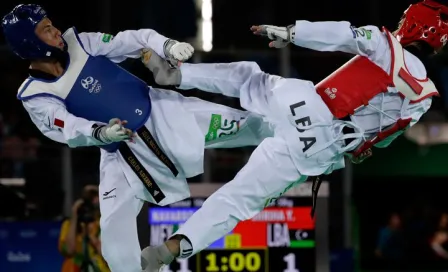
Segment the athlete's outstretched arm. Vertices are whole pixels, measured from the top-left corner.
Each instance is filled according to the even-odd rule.
[[[23,104],[33,122],[40,131],[47,137],[55,141],[66,144],[71,147],[92,146],[99,146],[122,140],[129,139],[129,136],[124,135],[116,131],[110,130],[104,131],[110,127],[94,121],[90,121],[83,118],[77,117],[69,113],[62,102],[57,99],[48,97],[36,97],[31,99],[23,101]],[[125,128],[122,132],[129,133]]]
[[[388,46],[387,41],[381,31],[375,26],[367,26],[356,28],[346,21],[334,22],[335,21],[322,22],[296,21],[294,39],[292,42],[296,45],[307,48],[320,51],[338,51],[360,55],[364,56],[368,56],[374,53],[379,47]]]
[[[251,29],[256,35],[268,36],[272,41],[269,46],[278,48],[286,46],[289,43],[306,48],[319,51],[338,51],[365,56],[368,56],[377,50],[388,45],[387,40],[381,31],[375,26],[367,26],[356,28],[346,21],[333,21],[313,22],[302,20],[297,20],[295,24],[287,27],[280,27],[268,25],[253,26]]]
[[[122,31],[113,36],[111,34],[99,33],[89,33],[85,32],[79,34],[79,38],[83,45],[85,50],[90,54],[94,56],[105,56],[113,61],[117,63],[124,61],[127,58],[139,58],[141,54],[141,50],[144,49],[150,48],[156,52],[159,56],[173,58],[180,61],[184,61],[190,58],[194,51],[193,47],[186,43],[180,43],[174,40],[168,38],[151,29],[141,29],[139,30],[130,30]]]

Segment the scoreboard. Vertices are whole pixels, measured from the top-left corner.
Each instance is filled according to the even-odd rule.
[[[236,227],[224,237],[216,241],[203,251],[187,259],[178,259],[165,268],[164,272],[224,272],[228,271],[241,272],[312,272],[316,271],[316,229],[315,220],[310,217],[311,207],[311,197],[290,196],[286,195],[275,201],[252,219],[240,222]],[[165,207],[150,206],[148,211],[150,245],[156,245],[161,244],[167,239],[196,211],[201,207],[206,197],[197,196]],[[318,210],[321,208],[318,203]]]

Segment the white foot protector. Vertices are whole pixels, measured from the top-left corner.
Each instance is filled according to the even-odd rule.
[[[170,263],[174,260],[174,256],[170,252],[166,245],[164,244],[158,246],[152,247],[153,246],[147,247],[141,251],[141,258],[142,272],[162,272],[165,265]]]

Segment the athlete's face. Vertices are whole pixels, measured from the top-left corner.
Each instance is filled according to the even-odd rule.
[[[38,23],[36,27],[35,32],[39,39],[51,46],[56,47],[62,50],[64,47],[64,43],[62,38],[61,33],[57,28],[53,26],[51,21],[47,18],[45,18],[40,22]]]

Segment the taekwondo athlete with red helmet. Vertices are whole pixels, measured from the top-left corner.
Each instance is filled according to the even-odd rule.
[[[137,234],[136,218],[144,201],[166,205],[189,197],[189,188],[185,178],[203,173],[204,148],[225,148],[258,144],[264,131],[269,135],[270,131],[259,116],[195,98],[187,98],[173,91],[152,88],[136,77],[121,68],[116,64],[128,58],[140,58],[143,49],[153,48],[151,53],[179,61],[184,61],[192,55],[194,49],[188,44],[170,40],[151,29],[131,30],[120,32],[114,37],[101,33],[78,33],[75,28],[70,28],[63,34],[55,27],[41,6],[29,4],[17,6],[3,18],[2,25],[7,41],[17,55],[31,62],[29,76],[20,87],[17,96],[23,103],[33,122],[46,137],[71,147],[90,146],[101,147],[100,176],[100,196],[102,252],[112,272],[141,272],[140,247]]]
[[[164,244],[144,249],[141,256],[150,263],[148,272],[158,271],[160,263],[169,264],[175,257],[186,258],[204,249],[217,239],[229,233],[238,222],[252,218],[264,208],[266,204],[309,176],[319,176],[344,167],[344,156],[348,156],[357,163],[370,156],[372,147],[386,147],[407,128],[415,124],[430,107],[432,97],[438,94],[436,86],[428,76],[436,77],[438,72],[428,75],[426,61],[431,59],[446,44],[448,32],[448,7],[433,1],[425,1],[408,7],[394,34],[385,29],[381,30],[374,26],[355,28],[348,22],[320,22],[298,21],[291,27],[278,27],[266,25],[252,27],[253,33],[265,35],[274,40],[270,46],[281,47],[290,43],[307,48],[323,51],[340,51],[357,55],[317,85],[307,81],[270,75],[262,72],[255,62],[239,62],[224,64],[182,64],[179,69],[169,69],[163,75],[160,68],[156,79],[159,84],[177,85],[179,89],[195,88],[239,98],[242,108],[261,114],[274,126],[275,136],[267,138],[256,148],[248,162],[232,181],[227,183],[207,199],[201,208]],[[151,71],[155,68],[147,65]]]

